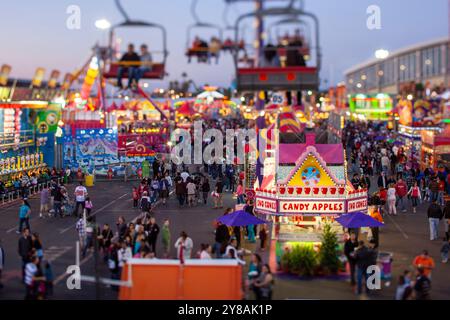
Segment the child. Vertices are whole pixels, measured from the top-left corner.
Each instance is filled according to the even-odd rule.
[[[133,208],[137,208],[138,206],[139,195],[138,191],[136,187],[134,187],[132,192],[133,204]]]
[[[91,203],[90,197],[86,197],[85,203],[85,207],[87,215],[89,216],[91,213],[93,206],[92,201]]]
[[[440,252],[441,252],[442,263],[447,263],[448,261],[448,257],[450,249],[450,239],[447,239],[444,243],[442,247]]]

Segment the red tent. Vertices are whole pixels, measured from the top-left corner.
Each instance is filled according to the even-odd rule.
[[[190,106],[191,105],[187,102],[186,102],[176,110],[177,114],[177,115],[186,116],[191,116],[195,113],[194,112]]]

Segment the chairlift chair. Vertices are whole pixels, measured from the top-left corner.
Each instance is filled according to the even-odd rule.
[[[152,70],[143,74],[143,79],[163,79],[166,74],[166,63],[168,54],[167,45],[167,32],[164,26],[156,23],[130,19],[128,15],[121,4],[120,0],[115,0],[115,4],[126,21],[113,26],[110,30],[109,45],[109,60],[107,64],[109,65],[108,71],[103,74],[106,79],[117,78],[119,66],[140,66],[143,64],[139,62],[122,62],[116,61],[116,58],[114,54],[114,34],[117,29],[128,28],[136,28],[159,29],[162,35],[163,47],[162,55],[163,55],[162,62],[152,64]],[[159,52],[150,50],[150,53],[162,53]],[[128,78],[127,71],[123,77]]]
[[[242,15],[236,21],[236,35],[235,40],[239,40],[239,27],[243,20],[248,18],[265,17],[279,17],[285,16],[290,17],[294,16],[310,18],[314,22],[315,28],[316,67],[301,66],[279,67],[267,67],[261,68],[257,66],[249,68],[243,68],[239,67],[239,54],[236,50],[234,53],[234,59],[237,77],[237,90],[241,91],[274,91],[307,90],[318,90],[319,84],[319,73],[321,66],[321,59],[319,25],[318,18],[313,14],[290,6],[285,8],[272,8],[260,10]]]

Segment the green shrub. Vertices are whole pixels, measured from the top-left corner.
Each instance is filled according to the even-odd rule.
[[[325,224],[322,239],[322,244],[319,251],[319,263],[321,267],[326,273],[331,274],[335,274],[338,272],[341,263],[338,256],[338,239],[335,232],[332,229],[330,224]]]
[[[308,245],[297,245],[291,248],[290,253],[285,253],[282,258],[282,262],[287,263],[289,272],[295,274],[303,276],[310,276],[314,274],[314,271],[317,265],[317,255],[312,246]]]

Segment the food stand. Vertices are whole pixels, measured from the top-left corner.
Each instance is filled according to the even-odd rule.
[[[272,240],[276,244],[270,248],[271,261],[279,261],[284,250],[294,245],[307,243],[320,246],[323,225],[328,222],[332,224],[332,228],[342,239],[343,229],[333,220],[340,215],[359,211],[367,214],[368,206],[367,189],[355,190],[349,181],[347,175],[344,152],[342,144],[315,144],[315,133],[306,133],[306,143],[300,144],[280,144],[277,149],[279,156],[271,159],[267,158],[264,168],[264,177],[260,187],[256,189],[256,198],[255,207],[257,212],[273,223]]]

